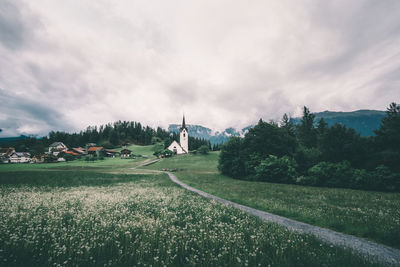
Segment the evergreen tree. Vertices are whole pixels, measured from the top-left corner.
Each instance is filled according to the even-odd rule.
[[[308,148],[315,147],[317,144],[317,132],[314,126],[314,123],[315,115],[311,113],[310,112],[308,108],[304,106],[303,111],[303,117],[302,117],[300,125],[298,125],[297,130],[297,136],[299,140],[300,144]]]
[[[286,113],[285,113],[282,118],[281,123],[281,128],[285,129],[290,136],[295,136],[295,128],[293,123]]]

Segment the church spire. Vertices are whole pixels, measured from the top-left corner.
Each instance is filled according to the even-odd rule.
[[[185,121],[185,117],[183,114],[183,118],[182,125],[181,129],[187,129],[186,126]]]

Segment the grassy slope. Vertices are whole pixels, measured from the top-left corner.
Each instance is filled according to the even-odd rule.
[[[152,145],[148,146],[132,145],[128,146],[125,148],[131,150],[133,154],[138,155],[142,155],[143,157],[154,158],[153,153],[155,152],[151,149],[153,149],[153,146]],[[120,151],[124,148],[120,148],[115,150]]]
[[[219,174],[217,170],[218,153],[211,153],[205,156],[195,155],[177,156],[146,167],[150,169],[173,168],[184,168],[176,173],[177,177],[187,184],[210,193],[235,202],[304,222],[339,231],[345,233],[367,238],[393,247],[400,248],[400,194],[343,189],[312,187],[236,180]]]

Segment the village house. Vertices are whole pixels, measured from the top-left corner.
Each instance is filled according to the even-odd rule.
[[[97,155],[95,156],[100,156],[104,154],[104,150],[105,151],[103,147],[92,146],[94,147],[90,147],[87,149],[87,153],[92,156]]]
[[[9,156],[16,151],[15,150],[13,147],[8,147],[10,148],[0,148],[0,163],[9,163]]]
[[[119,152],[115,150],[111,149],[105,149],[105,154],[107,157],[111,157],[114,158]]]
[[[9,162],[12,163],[26,163],[31,161],[31,157],[30,153],[26,152],[13,152],[9,157]]]
[[[121,155],[121,158],[129,158],[131,155],[132,151],[128,149],[124,149],[120,151]]]
[[[57,156],[60,152],[69,150],[68,149],[67,146],[61,142],[53,142],[49,147],[48,155],[49,154],[54,154],[52,155]]]
[[[45,155],[34,155],[36,156],[32,157],[31,162],[32,163],[44,163],[45,159]]]

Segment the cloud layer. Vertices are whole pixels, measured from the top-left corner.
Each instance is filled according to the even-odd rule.
[[[103,0],[99,1],[79,0],[63,1],[39,0],[34,2],[18,0],[2,0],[0,4],[0,118],[1,137],[23,134],[45,134],[50,130],[76,131],[91,125],[102,124],[117,120],[133,120],[154,126],[179,122],[184,111],[188,123],[199,124],[216,129],[246,126],[260,119],[279,119],[285,112],[296,116],[302,106],[306,105],[313,111],[331,110],[384,109],[391,102],[400,101],[400,2],[396,0],[378,1],[366,0],[321,2],[317,0],[284,1],[181,1],[119,1]]]

